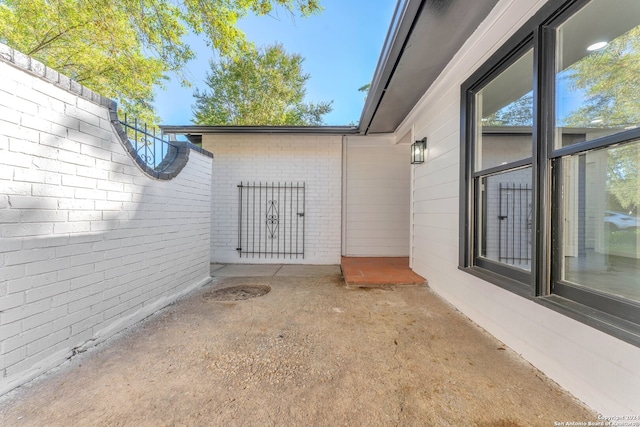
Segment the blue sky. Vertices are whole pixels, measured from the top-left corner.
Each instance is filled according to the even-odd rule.
[[[306,102],[333,101],[333,111],[325,116],[325,124],[330,125],[345,125],[359,120],[364,102],[364,94],[357,89],[372,79],[397,0],[321,0],[325,9],[320,15],[307,18],[292,17],[283,9],[270,16],[258,17],[250,16],[241,20],[239,26],[247,34],[247,38],[260,47],[279,42],[283,44],[287,52],[301,54],[304,58],[303,71],[311,76],[307,83]],[[168,81],[166,90],[157,90],[154,104],[161,118],[161,125],[191,125],[193,94],[196,87],[205,89],[204,80],[209,60],[214,55],[200,38],[192,36],[187,39],[199,57],[187,65],[186,73],[195,86],[185,89],[175,80]]]

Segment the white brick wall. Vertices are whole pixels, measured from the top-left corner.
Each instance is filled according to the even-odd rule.
[[[0,234],[0,395],[60,363],[77,351],[99,342],[138,321],[209,280],[209,239],[211,215],[211,158],[192,150],[187,164],[177,177],[169,181],[154,180],[143,174],[126,152],[109,122],[108,110],[4,61],[0,61]]]
[[[211,262],[254,263],[339,264],[341,252],[341,222],[342,138],[338,136],[327,136],[259,134],[255,135],[204,135],[202,147],[215,155],[212,182],[213,215],[211,233]],[[252,258],[240,257],[236,251],[238,234],[238,185],[241,181],[306,182],[305,237],[305,258]]]
[[[431,288],[449,301],[470,318],[506,344],[578,398],[604,415],[640,414],[640,349],[485,281],[458,270],[460,138],[460,85],[498,48],[544,4],[546,0],[501,0],[475,33],[451,61],[435,83],[397,131],[400,136],[414,127],[416,139],[428,136],[429,146],[427,162],[415,168],[413,187],[413,269],[428,279]]]

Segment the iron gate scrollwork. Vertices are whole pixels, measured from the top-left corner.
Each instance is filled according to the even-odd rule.
[[[300,257],[304,258],[305,228],[305,183],[293,182],[275,183],[251,182],[241,182],[238,186],[239,191],[238,202],[238,241],[237,250],[240,256],[259,258],[264,257]]]

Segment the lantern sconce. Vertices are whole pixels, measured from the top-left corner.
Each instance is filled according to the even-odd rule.
[[[411,164],[420,164],[424,163],[427,147],[427,139],[425,136],[422,140],[416,141],[411,145]]]

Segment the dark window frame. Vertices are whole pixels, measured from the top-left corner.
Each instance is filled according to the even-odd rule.
[[[478,205],[480,195],[476,183],[480,178],[529,167],[533,169],[534,157],[529,157],[479,171],[475,171],[474,124],[476,115],[475,102],[476,94],[495,78],[530,51],[533,50],[535,63],[536,52],[533,33],[523,29],[517,33],[518,38],[515,43],[505,45],[462,85],[461,122],[461,134],[464,139],[461,149],[461,171],[460,218],[461,242],[459,256],[459,267],[472,274],[484,276],[483,272],[489,273],[490,281],[522,296],[528,296],[532,273],[521,269],[480,257],[474,240],[479,220],[473,208]],[[532,129],[532,143],[535,144],[536,114],[534,114],[534,121]],[[532,91],[535,109],[536,90],[535,73]],[[511,278],[506,282],[502,277]]]
[[[566,156],[640,139],[640,128],[622,132],[560,148],[554,148],[555,116],[555,40],[557,27],[586,5],[591,0],[550,0],[461,85],[460,123],[461,136],[460,153],[460,168],[459,269],[632,344],[640,347],[640,305],[632,301],[603,294],[558,280],[558,263],[551,259],[559,250],[559,227],[551,227],[560,214],[557,199],[560,195],[556,189],[557,164]],[[533,102],[532,157],[475,173],[474,143],[475,121],[475,94],[532,47],[534,52],[533,77]],[[477,257],[476,236],[478,215],[473,211],[479,202],[474,183],[479,177],[498,173],[531,164],[533,176],[533,230],[531,254],[531,273],[526,275],[508,265]]]

